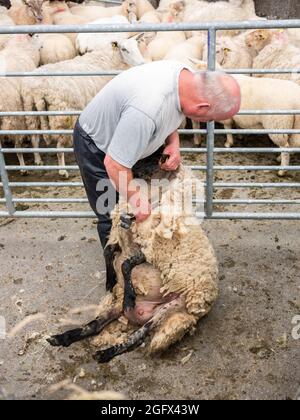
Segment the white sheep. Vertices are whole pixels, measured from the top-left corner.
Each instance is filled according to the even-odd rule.
[[[12,6],[9,10],[8,14],[14,22],[18,25],[33,25],[42,22],[43,16],[43,0],[11,0]]]
[[[0,72],[29,72],[35,69],[39,64],[39,45],[27,35],[12,35],[4,49],[0,53]],[[0,112],[24,111],[23,103],[21,95],[21,79],[8,77],[9,78],[1,78],[0,101]],[[0,130],[22,130],[26,129],[25,120],[23,116],[10,116],[0,119]],[[15,143],[15,147],[20,148],[25,137],[24,135],[11,136],[9,139]],[[21,166],[25,166],[23,154],[18,154],[19,162]]]
[[[191,190],[196,184],[191,171],[181,166],[177,173],[168,173],[158,169],[158,161],[151,167],[148,162],[139,170],[134,170],[135,178],[141,179],[146,178],[148,182],[144,184],[138,181],[143,194],[149,187],[152,179],[160,181],[162,185],[152,195],[153,209],[151,216],[145,222],[133,225],[128,231],[121,226],[121,216],[132,210],[122,197],[113,214],[113,225],[108,245],[105,252],[107,268],[107,289],[111,290],[114,285],[113,294],[104,298],[100,304],[99,317],[84,327],[48,338],[50,345],[67,347],[75,342],[102,333],[92,341],[95,346],[103,348],[93,356],[99,363],[106,363],[116,356],[132,350],[142,344],[150,334],[149,352],[153,353],[165,350],[188,333],[192,333],[198,321],[210,311],[218,295],[218,264],[211,244],[190,206],[182,207],[182,202],[191,203]]]
[[[273,34],[271,42],[263,48],[253,62],[253,67],[257,69],[300,69],[300,49],[290,43],[287,33],[283,32],[278,32]],[[299,84],[300,84],[300,73],[292,73],[290,74],[275,74],[271,76],[274,78],[291,80]],[[270,75],[265,75],[257,75],[257,77],[270,77]]]
[[[25,110],[30,111],[36,110],[43,111],[82,110],[89,103],[111,78],[106,76],[82,77],[71,76],[67,78],[61,77],[48,77],[28,78],[22,82],[22,93]],[[120,70],[128,69],[128,65],[138,65],[145,62],[138,48],[136,40],[132,39],[116,43],[109,44],[102,50],[88,53],[83,56],[79,56],[74,59],[58,63],[40,67],[37,71],[41,73],[50,72],[94,72]],[[55,116],[47,117],[44,116],[40,117],[26,117],[27,129],[40,129],[44,130],[55,129],[73,129],[76,118],[68,116]],[[56,141],[58,149],[71,144],[71,136],[58,135],[51,137],[45,134],[44,139],[49,144],[52,139]],[[58,155],[59,166],[65,166],[64,154],[60,153]],[[39,141],[39,136],[32,136],[32,141],[36,148]],[[60,175],[67,177],[68,173],[61,169]]]
[[[98,50],[105,47],[105,45],[109,43],[114,41],[119,42],[129,37],[130,33],[121,32],[117,33],[82,33],[77,35],[76,42],[76,47],[80,54],[84,54],[91,51]],[[128,24],[130,23],[126,17],[121,15],[117,15],[112,17],[97,19],[89,24]]]
[[[48,2],[43,3],[42,14],[42,24],[67,25],[82,25],[90,22],[90,19],[72,14],[68,6],[65,2],[61,1],[55,1],[51,2],[47,1]],[[65,33],[64,35],[68,37],[72,42],[75,47],[77,35],[76,33]]]
[[[256,78],[239,75],[234,76],[240,85],[242,98],[241,110],[262,110],[266,109],[291,110],[295,110],[300,109],[300,87],[296,84],[290,81],[282,80],[271,78]],[[300,129],[300,115],[257,115],[253,116],[241,115],[236,115],[232,120],[222,121],[226,129],[232,129],[233,122],[239,127],[246,129],[296,129]],[[279,147],[285,148],[294,147],[300,147],[300,134],[269,134],[270,139]],[[281,166],[289,166],[290,159],[290,155],[286,153],[281,153]],[[231,147],[234,143],[233,136],[229,134],[227,137],[226,147]],[[282,176],[285,174],[285,170],[280,170],[278,175]]]
[[[188,5],[183,13],[183,21],[188,22],[202,22],[225,21],[257,20],[257,19],[261,20],[262,18],[258,17],[255,12],[255,5],[253,0],[230,0],[230,2],[220,1],[214,3],[200,2],[199,7],[194,4]],[[236,30],[224,30],[218,32],[219,35],[234,36],[240,32]]]
[[[15,24],[13,20],[8,16],[8,10],[4,7],[1,6],[0,9],[0,29],[1,27],[10,26],[14,26]],[[0,51],[4,46],[9,37],[9,35],[1,34],[0,35]]]
[[[253,56],[250,49],[246,46],[245,39],[246,34],[241,34],[234,37],[222,36],[218,36],[216,44],[216,60],[219,65],[226,69],[233,69],[240,68],[245,69],[252,68],[253,60]],[[202,59],[207,61],[208,54],[208,50],[207,43],[205,43]]]
[[[155,37],[148,45],[148,52],[149,56],[152,61],[162,60],[171,49],[173,47],[180,43],[184,42],[186,39],[185,33],[180,31],[170,31],[168,32],[157,32]],[[174,17],[170,14],[163,17],[162,22],[174,22]]]
[[[41,56],[40,63],[42,65],[64,61],[71,59],[76,57],[77,53],[75,48],[71,40],[66,36],[62,34],[35,34],[34,37],[41,46],[40,55]]]
[[[154,10],[154,8],[148,0],[126,0],[119,6],[106,7],[85,5],[76,6],[71,8],[71,12],[76,15],[86,17],[91,21],[100,18],[111,17],[117,15],[122,15],[126,17],[132,22],[132,14],[135,15],[135,19],[139,19],[142,15],[146,13]]]

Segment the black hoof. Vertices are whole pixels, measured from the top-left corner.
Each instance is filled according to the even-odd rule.
[[[134,309],[136,305],[136,295],[134,294],[129,294],[131,295],[125,294],[123,305],[123,311],[126,312],[130,311]]]
[[[114,350],[111,348],[105,350],[99,351],[93,355],[94,360],[101,364],[107,363],[111,361],[115,356]]]
[[[67,348],[68,347],[75,342],[78,341],[78,337],[79,337],[82,331],[81,329],[77,329],[61,334],[52,336],[49,338],[47,340],[50,345],[56,347],[63,347]]]

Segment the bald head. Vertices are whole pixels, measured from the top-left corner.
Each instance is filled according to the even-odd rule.
[[[213,120],[220,121],[232,118],[239,111],[241,103],[241,97],[240,88],[236,80],[231,76],[225,73],[218,71],[204,71],[193,73],[185,70],[181,73],[179,85],[179,92],[182,110],[186,116],[197,121],[202,121],[204,122]]]

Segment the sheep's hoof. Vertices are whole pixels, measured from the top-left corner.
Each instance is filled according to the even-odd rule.
[[[37,161],[35,163],[36,166],[43,166],[44,164],[45,163],[41,160]]]
[[[234,145],[232,143],[228,142],[226,142],[225,145],[226,148],[230,148]]]
[[[278,172],[278,176],[281,177],[282,177],[286,176],[287,172],[285,170],[281,170]]]
[[[106,349],[108,350],[99,351],[93,355],[93,359],[98,363],[102,363],[101,364],[110,362],[115,356],[111,351],[111,349]]]
[[[66,179],[70,178],[69,177],[69,175],[67,171],[65,170],[60,170],[59,173],[60,176]]]
[[[47,337],[47,341],[51,346],[58,347],[68,347],[77,340],[75,339],[81,334],[82,330],[82,329],[79,328],[62,334],[52,336],[48,338]]]
[[[28,176],[29,174],[30,173],[26,170],[21,170],[20,172],[22,176]]]

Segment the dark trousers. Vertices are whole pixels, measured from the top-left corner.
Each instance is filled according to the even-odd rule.
[[[113,205],[108,205],[106,213],[97,211],[97,203],[99,198],[105,193],[107,193],[107,189],[102,190],[101,188],[97,190],[98,183],[102,180],[109,180],[108,174],[104,165],[105,153],[99,150],[90,136],[85,132],[77,121],[74,131],[74,150],[76,159],[80,169],[81,175],[89,202],[91,207],[97,216],[98,220],[97,228],[101,244],[104,250],[107,243],[110,233],[112,225],[110,214],[113,209],[115,204],[119,201],[119,195],[109,181],[110,190],[114,196],[109,201]],[[155,153],[148,157],[137,162],[133,168],[133,173],[135,178],[141,178],[148,174],[150,177],[154,167],[156,169],[164,147],[160,147]]]
[[[91,207],[97,216],[98,220],[97,229],[102,247],[105,248],[109,237],[112,225],[110,214],[113,209],[108,207],[105,214],[99,214],[97,210],[97,201],[102,194],[107,190],[97,191],[97,183],[103,179],[108,180],[109,178],[104,164],[105,154],[99,150],[90,136],[83,130],[78,121],[77,122],[74,131],[73,140],[74,138],[74,150],[76,159],[79,166],[81,175],[89,202]],[[115,194],[115,203],[118,203],[119,195],[110,184]]]

